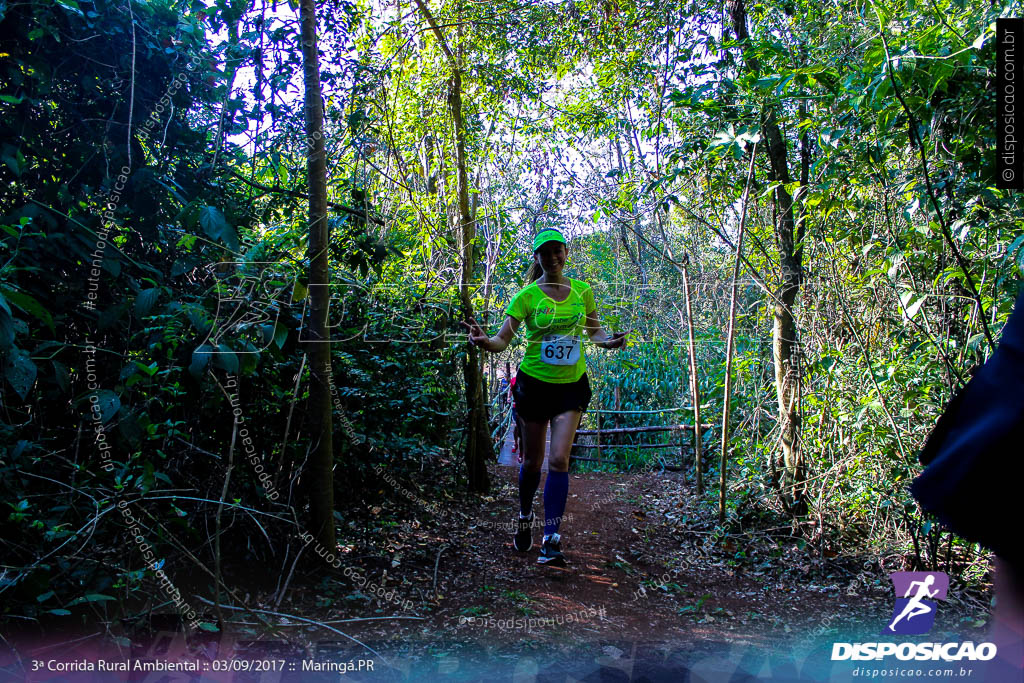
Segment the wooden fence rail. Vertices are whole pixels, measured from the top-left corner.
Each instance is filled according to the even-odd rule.
[[[578,429],[576,432],[577,436],[597,436],[607,434],[615,434],[638,433],[669,431],[693,431],[694,425],[680,424],[678,425],[648,426],[638,427],[629,427],[594,430],[590,430]],[[703,430],[710,429],[711,425],[702,425]]]
[[[672,425],[628,427],[594,430],[578,429],[575,437],[586,436],[596,436],[596,443],[592,444],[573,443],[572,449],[597,449],[597,457],[593,458],[577,456],[570,456],[571,460],[589,461],[602,463],[607,462],[617,462],[619,460],[609,461],[601,457],[602,448],[606,448],[610,446],[601,444],[601,436],[612,434],[631,434],[669,432],[695,432],[694,426],[685,424]],[[677,443],[672,442],[665,444],[639,444],[624,446],[613,446],[617,448],[641,449],[662,448],[678,448],[680,457],[679,466],[670,469],[681,469],[686,462],[685,451],[687,444],[684,440]],[[711,425],[702,425],[702,432],[711,429]]]

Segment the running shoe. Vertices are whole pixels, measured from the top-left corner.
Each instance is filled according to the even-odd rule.
[[[535,516],[532,510],[530,516],[525,518],[517,513],[516,518],[516,526],[517,530],[514,536],[513,544],[516,550],[522,552],[528,552],[532,547],[532,529],[534,524]]]
[[[560,551],[560,535],[556,533],[549,537],[545,537],[541,547],[537,562],[542,565],[563,567],[567,564],[563,555]]]

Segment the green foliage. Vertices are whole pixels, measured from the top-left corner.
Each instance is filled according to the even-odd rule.
[[[994,188],[994,96],[985,83],[995,65],[994,21],[1022,8],[947,0],[841,5],[788,0],[748,4],[750,37],[738,42],[715,3],[580,2],[527,4],[505,0],[434,7],[460,71],[478,268],[461,284],[450,93],[453,63],[418,19],[339,1],[321,17],[322,74],[330,171],[333,398],[342,521],[374,463],[418,471],[458,448],[466,409],[458,289],[467,283],[479,320],[495,330],[530,261],[530,235],[542,227],[564,227],[570,234],[570,274],[597,284],[599,313],[607,329],[630,330],[632,343],[621,352],[588,351],[595,407],[657,410],[691,405],[681,265],[688,258],[698,371],[709,475],[717,475],[730,276],[749,153],[756,147],[737,322],[727,504],[731,525],[764,519],[772,506],[779,431],[771,337],[781,273],[777,196],[782,183],[764,155],[767,114],[780,125],[801,224],[797,242],[804,263],[797,303],[800,434],[813,517],[849,544],[932,542],[937,532],[915,516],[906,485],[917,472],[916,450],[957,385],[991,352],[981,325],[997,330],[1008,315],[1024,264],[1020,208],[1015,195]],[[255,518],[272,510],[247,448],[303,516],[300,473],[310,440],[304,408],[309,387],[306,168],[299,58],[292,24],[240,2],[69,0],[56,3],[0,3],[0,318],[0,537],[13,574],[0,580],[4,613],[50,621],[98,609],[124,614],[140,607],[155,576],[136,554],[118,554],[127,532],[116,501],[130,499],[160,522],[149,541],[181,560],[183,541],[210,559],[205,520],[217,510],[231,452],[234,464],[226,498],[238,534],[222,536],[225,551],[247,563],[275,559],[287,530]],[[644,468],[658,451],[635,446],[668,437],[648,435],[612,446],[627,468]],[[619,427],[690,421],[690,412],[621,416]],[[239,441],[234,410],[241,410],[250,444]],[[984,315],[973,302],[969,281],[979,289]],[[521,344],[496,361],[516,360]]]

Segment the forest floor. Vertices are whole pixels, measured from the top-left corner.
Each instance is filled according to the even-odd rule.
[[[791,653],[798,658],[815,649],[826,659],[834,641],[874,641],[892,616],[893,591],[887,572],[905,569],[832,553],[826,558],[786,526],[717,535],[715,502],[708,493],[700,500],[681,472],[571,473],[566,518],[560,529],[568,565],[564,570],[536,564],[542,528],[535,531],[533,550],[522,554],[512,548],[512,520],[517,508],[517,468],[495,464],[490,467],[493,495],[482,497],[456,493],[451,501],[434,501],[458,513],[430,515],[422,498],[407,494],[411,508],[403,512],[373,507],[369,512],[382,520],[376,531],[389,537],[376,545],[391,554],[362,565],[361,572],[394,591],[393,601],[368,599],[354,586],[340,603],[349,607],[315,610],[310,605],[336,594],[327,581],[312,596],[290,591],[298,605],[284,611],[331,619],[378,616],[381,620],[338,625],[348,635],[440,673],[467,672],[465,657],[482,656],[493,664],[505,656],[513,669],[523,672],[523,657],[533,654],[548,662],[557,651],[567,672],[580,665],[582,651],[596,670],[644,659],[668,667],[673,657],[692,663],[716,651],[735,661],[738,649]],[[939,640],[945,635],[978,640],[986,632],[990,598],[987,587],[968,589],[954,581],[930,637]],[[543,481],[533,509],[541,519]],[[351,656],[359,649],[348,642],[341,648]],[[408,600],[412,606],[404,610],[396,604]]]
[[[489,466],[493,492],[485,497],[443,487],[459,463],[438,459],[444,467],[410,478],[382,478],[375,486],[364,486],[339,532],[341,559],[334,567],[316,557],[297,569],[279,603],[270,589],[287,568],[233,566],[226,576],[249,605],[273,611],[277,634],[266,634],[248,613],[231,612],[229,636],[198,631],[186,645],[190,657],[345,661],[374,660],[374,674],[349,671],[349,680],[531,680],[568,681],[744,680],[768,671],[792,676],[776,680],[837,680],[829,660],[833,642],[877,641],[894,608],[889,572],[906,569],[909,559],[892,550],[881,568],[876,559],[850,556],[809,543],[769,512],[747,520],[729,535],[717,532],[717,502],[711,492],[699,497],[681,472],[600,473],[571,471],[568,503],[560,532],[568,566],[557,569],[536,564],[542,528],[535,531],[533,550],[521,554],[512,547],[512,522],[518,506],[517,467],[494,463]],[[954,578],[929,640],[982,640],[988,631],[989,586],[967,587]],[[244,680],[328,680],[319,673],[297,671],[279,677],[250,676]],[[136,632],[132,647],[157,652],[156,643]],[[543,481],[533,509],[543,517]],[[64,646],[68,658],[79,651]],[[369,583],[382,587],[375,596]]]

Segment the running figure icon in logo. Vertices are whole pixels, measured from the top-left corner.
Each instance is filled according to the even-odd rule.
[[[925,634],[933,627],[936,611],[936,603],[933,599],[946,600],[949,582],[948,576],[942,572],[896,572],[890,575],[897,595],[893,612],[893,619],[883,633],[912,634]]]

